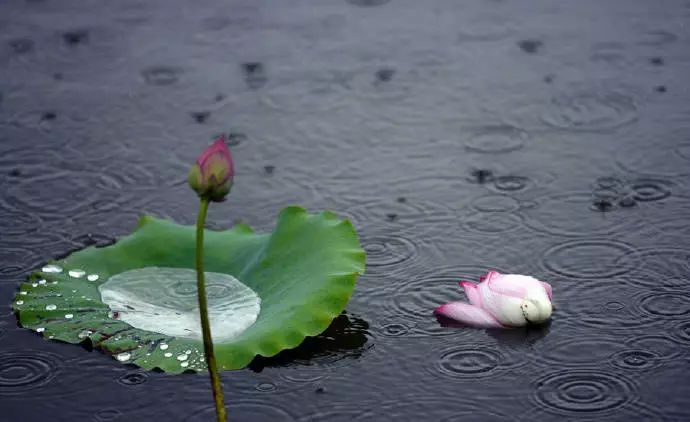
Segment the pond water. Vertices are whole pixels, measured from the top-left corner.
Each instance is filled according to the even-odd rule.
[[[107,244],[130,232],[143,212],[192,224],[198,203],[185,181],[188,166],[217,133],[226,132],[238,166],[231,199],[210,209],[210,227],[221,228],[243,221],[262,231],[270,230],[281,207],[295,203],[313,210],[332,209],[355,223],[367,254],[367,268],[346,311],[326,333],[272,359],[256,359],[248,369],[222,374],[231,420],[252,421],[657,420],[689,420],[690,385],[690,91],[690,4],[686,1],[556,1],[468,0],[459,2],[399,0],[265,1],[85,0],[10,0],[0,3],[0,401],[2,421],[207,421],[214,417],[207,375],[149,373],[84,348],[49,341],[18,327],[10,305],[20,281],[46,261],[85,246]],[[489,269],[533,275],[552,284],[557,308],[548,327],[495,332],[440,326],[431,313],[438,304],[465,298],[455,282],[478,277]]]

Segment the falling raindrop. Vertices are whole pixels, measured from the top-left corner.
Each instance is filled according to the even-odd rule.
[[[62,268],[56,265],[52,264],[48,265],[47,265],[42,268],[42,272],[47,273],[60,273],[62,272]]]
[[[163,350],[167,350],[169,346],[167,345],[169,344],[163,343],[161,344],[160,345],[160,349]]]
[[[125,362],[129,360],[131,358],[131,354],[128,352],[124,352],[116,355],[116,359],[121,362]]]
[[[99,275],[95,274],[90,274],[87,276],[87,280],[90,281],[97,281],[99,279]]]
[[[48,304],[50,305],[46,305],[45,309],[49,311],[56,310],[57,308],[57,306],[53,304]]]
[[[79,278],[83,277],[86,273],[84,270],[78,269],[74,269],[76,270],[71,270],[68,272],[69,276],[75,278]]]
[[[66,314],[65,317],[67,319],[71,319],[75,316],[72,314]]]

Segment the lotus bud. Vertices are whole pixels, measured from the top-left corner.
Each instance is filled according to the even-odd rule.
[[[216,202],[224,201],[233,184],[234,166],[231,154],[226,144],[224,135],[221,135],[214,143],[204,150],[190,170],[188,177],[188,182],[191,188],[195,190],[200,198]]]

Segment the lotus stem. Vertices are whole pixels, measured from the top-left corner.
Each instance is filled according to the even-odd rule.
[[[217,422],[226,422],[227,418],[223,393],[215,357],[212,337],[210,328],[205,283],[203,260],[204,255],[203,251],[204,245],[204,228],[209,202],[208,198],[202,198],[196,226],[196,255],[197,289],[200,317],[203,337],[205,357],[210,376],[216,412]]]

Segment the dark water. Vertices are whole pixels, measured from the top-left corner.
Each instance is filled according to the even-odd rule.
[[[0,419],[8,421],[95,421],[212,420],[207,376],[146,373],[80,347],[53,343],[17,326],[10,305],[18,283],[42,262],[86,245],[108,243],[132,230],[140,212],[193,222],[197,203],[185,180],[188,165],[216,133],[228,132],[239,171],[230,200],[211,209],[212,227],[227,227],[241,221],[268,231],[281,207],[296,202],[316,211],[327,207],[353,219],[368,255],[368,267],[346,312],[325,335],[275,359],[257,359],[249,369],[223,374],[231,418],[244,421],[378,420],[475,421],[508,420],[688,420],[690,389],[690,91],[690,4],[686,1],[404,1],[400,0],[300,1],[180,1],[8,0],[0,5]],[[553,284],[558,308],[548,328],[495,332],[441,327],[430,313],[437,304],[462,298],[456,280],[477,277],[488,269],[532,274]]]

